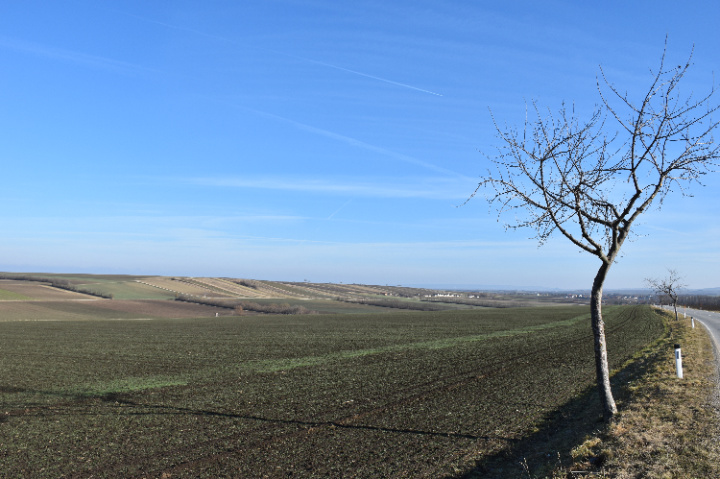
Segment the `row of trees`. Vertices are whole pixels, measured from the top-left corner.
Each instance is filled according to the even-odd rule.
[[[314,311],[301,305],[291,305],[288,303],[261,303],[246,301],[241,301],[234,307],[236,314],[241,315],[248,311],[270,314],[317,314],[317,311]]]
[[[214,298],[208,298],[184,294],[179,294],[174,298],[178,301],[181,301],[234,310],[236,314],[241,315],[246,311],[271,314],[313,314],[317,312],[300,305],[291,305],[288,303],[260,303],[234,299]]]
[[[82,286],[84,285],[76,285],[66,280],[57,278],[32,275],[12,274],[0,274],[0,279],[5,279],[23,281],[32,281],[36,282],[47,283],[51,286],[56,288],[78,293],[100,297],[106,299],[113,299],[113,294],[95,290]]]
[[[712,311],[720,311],[720,296],[694,295],[680,295],[678,302],[679,304],[687,307]]]

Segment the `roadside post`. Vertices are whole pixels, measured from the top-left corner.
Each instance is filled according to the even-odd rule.
[[[681,349],[679,344],[675,344],[675,357],[676,361],[677,377],[681,379],[683,378],[682,360]]]
[[[693,330],[695,328],[695,324],[694,317],[691,317],[691,322]]]

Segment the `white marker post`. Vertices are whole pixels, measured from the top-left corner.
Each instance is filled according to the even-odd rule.
[[[695,328],[695,324],[694,317],[691,317],[691,322],[693,330]]]
[[[675,347],[676,368],[677,370],[677,377],[681,379],[683,378],[682,360],[681,349],[679,344],[676,344]]]

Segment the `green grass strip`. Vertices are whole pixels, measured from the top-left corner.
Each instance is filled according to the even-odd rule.
[[[184,386],[188,384],[186,380],[169,377],[128,377],[101,382],[78,385],[69,390],[64,390],[63,393],[76,396],[86,396],[90,397],[99,396],[110,394],[125,393],[172,386]]]
[[[499,338],[533,333],[538,331],[569,326],[590,318],[590,314],[584,314],[573,318],[532,326],[483,334],[418,342],[366,349],[341,351],[320,356],[310,356],[298,358],[291,358],[249,361],[239,365],[240,369],[244,371],[262,373],[268,373],[289,370],[294,368],[315,366],[339,360],[352,359],[371,355],[400,352],[412,350],[436,350],[454,347],[458,345],[483,341],[495,338]]]
[[[17,300],[32,300],[33,298],[26,296],[22,294],[2,289],[0,289],[0,301]]]

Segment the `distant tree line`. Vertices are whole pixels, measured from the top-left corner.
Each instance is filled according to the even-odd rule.
[[[679,305],[699,309],[715,311],[720,311],[720,296],[694,295],[680,295],[678,302]]]
[[[256,282],[252,280],[238,279],[230,279],[232,282],[241,286],[247,287],[253,289],[258,289],[258,286]]]
[[[679,307],[686,307],[711,311],[720,311],[720,296],[700,295],[679,295],[677,303]],[[649,296],[646,302],[653,304],[672,305],[672,301],[667,295],[656,295],[654,296]]]
[[[113,294],[94,290],[82,287],[82,285],[75,285],[66,280],[55,278],[30,275],[12,274],[8,274],[0,273],[0,279],[24,281],[32,281],[46,283],[53,287],[69,291],[98,297],[106,299],[113,299]]]
[[[175,299],[181,301],[229,309],[233,309],[238,315],[242,315],[247,311],[269,314],[316,314],[317,312],[300,305],[291,305],[288,303],[260,303],[233,299],[211,298],[206,298],[183,294],[178,294]]]
[[[291,305],[288,303],[260,303],[245,301],[240,301],[235,308],[236,313],[241,315],[246,311],[250,311],[269,314],[317,314],[317,312],[300,305]]]

